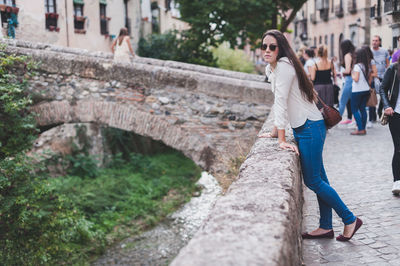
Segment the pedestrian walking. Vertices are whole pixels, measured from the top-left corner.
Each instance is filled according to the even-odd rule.
[[[301,64],[284,35],[279,30],[270,30],[263,34],[261,48],[264,58],[269,64],[265,69],[271,83],[271,88],[275,96],[274,109],[274,126],[271,132],[259,135],[259,137],[273,137],[278,138],[279,147],[293,151],[300,155],[301,168],[305,185],[316,193],[320,210],[320,224],[319,228],[309,233],[303,233],[302,238],[334,238],[334,233],[332,227],[332,208],[340,216],[345,224],[343,234],[337,237],[337,241],[347,241],[351,239],[356,231],[361,227],[362,221],[354,216],[335,191],[330,185],[325,172],[322,159],[323,147],[326,135],[326,127],[321,113],[316,106],[316,93]],[[293,129],[294,136],[298,146],[286,142],[285,129],[288,122]]]
[[[318,52],[318,62],[314,64],[314,65],[311,69],[311,80],[313,81],[315,90],[316,90],[320,98],[328,105],[333,107],[334,103],[334,92],[332,80],[333,79],[336,85],[336,73],[335,68],[332,61],[328,61],[328,51],[327,46],[323,45],[318,48],[317,54]],[[322,109],[322,104],[318,104],[318,109]]]
[[[344,111],[347,105],[347,111],[348,119],[341,122],[341,124],[347,124],[351,123],[351,116],[352,112],[351,108],[349,108],[348,104],[351,98],[352,90],[352,85],[353,79],[352,81],[351,73],[353,66],[353,61],[355,48],[350,40],[343,40],[340,45],[340,53],[341,57],[340,60],[341,64],[345,70],[343,71],[344,83],[342,90],[342,94],[339,103],[339,109],[340,115],[343,115]]]
[[[135,55],[130,42],[130,39],[127,28],[121,28],[118,38],[114,40],[114,41],[111,47],[112,51],[114,55],[114,61],[116,62],[129,63],[131,62],[130,57],[130,55],[135,56]]]
[[[376,90],[375,91],[378,93],[378,91],[379,87],[375,86],[375,84],[380,84],[380,82],[377,78],[377,72],[376,63],[373,57],[373,54],[369,46],[365,45],[363,46],[362,47],[363,50],[364,48],[368,56],[368,60],[370,68],[370,74],[368,78],[368,82],[371,88]],[[372,119],[371,115],[369,113],[368,117],[369,117],[366,128],[372,128],[372,123],[374,122]],[[370,110],[371,110],[369,106],[368,108],[368,114]]]
[[[385,71],[389,66],[389,54],[387,50],[381,47],[381,40],[380,36],[376,35],[375,35],[372,40],[372,51],[376,65],[378,73],[378,78],[381,83],[385,72]],[[372,117],[372,121],[376,121],[376,108],[372,107],[369,110],[370,117]],[[382,113],[382,108],[383,106],[382,101],[380,101],[377,112],[378,113],[378,117],[381,117]]]
[[[308,77],[311,78],[311,74],[310,73],[313,66],[315,65],[316,61],[314,57],[315,57],[315,53],[313,49],[309,48],[307,50],[306,48],[304,55],[303,53],[304,58],[306,61],[304,65],[304,69]]]
[[[370,74],[370,68],[369,57],[365,49],[360,48],[356,50],[355,64],[354,65],[352,75],[353,82],[352,83],[351,106],[354,118],[355,118],[357,126],[357,130],[351,132],[351,135],[366,135],[366,125],[367,119],[366,104],[370,93],[369,92],[370,86],[369,88],[368,78]]]
[[[392,189],[393,194],[400,194],[400,115],[399,78],[400,69],[398,61],[389,67],[386,71],[383,78],[379,91],[383,105],[385,115],[389,116],[389,127],[391,134],[394,146],[394,154],[392,160],[392,169],[394,181]]]

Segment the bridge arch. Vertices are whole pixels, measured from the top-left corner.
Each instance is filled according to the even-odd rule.
[[[180,151],[186,156],[193,160],[196,164],[208,171],[212,166],[214,162],[214,150],[201,135],[189,131],[175,124],[176,121],[167,117],[156,116],[138,109],[135,106],[118,102],[111,102],[91,100],[80,100],[72,103],[67,101],[53,101],[39,104],[33,107],[32,111],[38,115],[36,119],[39,126],[47,126],[56,124],[73,123],[94,123],[133,132],[140,135],[162,142],[168,146]]]

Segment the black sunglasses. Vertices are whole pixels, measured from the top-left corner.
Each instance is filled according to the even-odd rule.
[[[278,46],[275,44],[269,44],[271,45],[266,44],[262,44],[261,46],[261,50],[267,50],[268,46],[271,52],[272,50],[272,52],[275,51]]]

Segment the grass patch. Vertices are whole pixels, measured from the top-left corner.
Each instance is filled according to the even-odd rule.
[[[166,153],[147,156],[132,153],[129,160],[125,161],[118,156],[109,164],[109,168],[101,169],[95,179],[89,176],[69,176],[51,179],[50,185],[56,194],[69,199],[72,208],[76,208],[85,218],[93,224],[93,229],[104,234],[108,245],[129,235],[136,234],[147,228],[153,226],[190,199],[192,194],[198,189],[195,184],[201,173],[201,169],[190,160],[180,153],[175,151],[171,151]],[[100,253],[92,249],[91,253]],[[99,246],[94,243],[94,247]]]

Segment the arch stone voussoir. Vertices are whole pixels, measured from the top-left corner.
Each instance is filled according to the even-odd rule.
[[[209,162],[202,156],[202,151],[210,149],[213,145],[200,135],[187,129],[182,128],[177,125],[172,124],[164,117],[153,115],[139,110],[131,105],[115,102],[109,102],[89,100],[81,100],[72,104],[66,101],[54,101],[40,104],[33,107],[33,111],[38,115],[36,119],[39,126],[45,126],[63,123],[96,123],[128,131],[157,140],[161,141],[165,144],[181,152],[190,158],[197,164],[205,169],[210,167]]]

